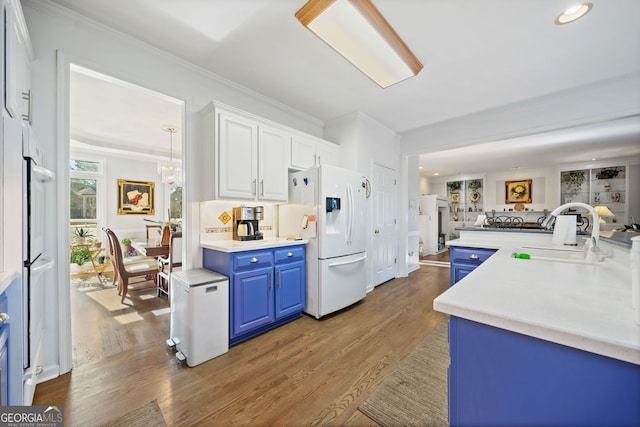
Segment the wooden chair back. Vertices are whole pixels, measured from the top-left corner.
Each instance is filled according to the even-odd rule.
[[[122,298],[123,303],[128,291],[129,279],[133,277],[150,276],[157,282],[157,275],[158,271],[154,260],[146,264],[142,262],[134,264],[132,264],[129,269],[125,264],[121,245],[119,240],[115,233],[110,229],[105,227],[105,231],[109,239],[110,245],[110,251],[113,251],[114,264],[118,275],[118,291]]]

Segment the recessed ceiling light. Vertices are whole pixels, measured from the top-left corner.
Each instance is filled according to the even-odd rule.
[[[439,173],[436,172],[432,175],[436,176],[439,176]]]
[[[423,167],[421,166],[419,166],[419,169],[423,169]]]
[[[557,17],[555,21],[556,25],[561,25],[569,23],[574,21],[580,18],[589,12],[593,7],[592,3],[586,2],[573,6],[566,10]]]

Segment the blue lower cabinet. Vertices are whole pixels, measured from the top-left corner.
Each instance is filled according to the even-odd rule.
[[[304,245],[291,247],[230,253],[204,249],[203,258],[204,267],[228,276],[230,281],[229,306],[230,310],[229,335],[229,344],[233,345],[290,321],[300,317],[306,305],[306,270]]]
[[[483,425],[488,426],[640,426],[640,366],[615,359],[452,316],[449,325],[451,363],[449,369],[449,421],[451,426]]]
[[[465,277],[497,251],[496,249],[480,248],[460,247],[452,246],[450,249],[450,285],[453,285]]]
[[[0,406],[8,406],[9,390],[8,361],[8,343],[9,327],[6,326],[0,329],[0,399]]]
[[[306,282],[305,262],[296,262],[281,266],[276,266],[275,270],[276,274],[276,318],[282,318],[290,315],[294,313],[299,313],[305,308],[306,298],[306,286],[299,285]]]
[[[274,311],[273,284],[273,269],[270,267],[239,273],[233,275],[233,304],[232,337],[237,337],[252,330],[271,323],[275,320]]]

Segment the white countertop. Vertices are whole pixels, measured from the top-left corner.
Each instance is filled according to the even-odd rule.
[[[16,272],[6,272],[2,271],[4,272],[0,272],[0,294],[4,292],[10,285],[15,279],[19,277],[19,274]]]
[[[284,238],[266,238],[262,240],[252,241],[220,240],[221,241],[200,241],[200,247],[230,253],[235,252],[239,252],[253,250],[266,249],[298,245],[307,244],[309,240],[292,240]]]
[[[502,244],[495,240],[491,243],[480,239],[474,242],[470,239],[447,242],[451,246],[501,248],[475,270],[434,300],[434,308],[444,313],[625,361],[640,365],[640,326],[634,322],[631,304],[631,284],[630,261],[620,260],[607,259],[594,265],[535,260],[514,259],[510,254],[520,246],[510,242]]]

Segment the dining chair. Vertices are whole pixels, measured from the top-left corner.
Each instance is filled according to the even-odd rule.
[[[123,304],[129,290],[129,279],[136,277],[146,277],[144,278],[152,277],[154,281],[154,285],[157,284],[157,277],[158,271],[155,258],[150,257],[144,258],[132,263],[125,264],[123,257],[122,248],[119,240],[115,233],[110,229],[105,227],[103,230],[105,231],[109,240],[110,248],[112,252],[112,262],[114,266],[114,284],[117,273],[118,295],[122,296],[121,301]]]
[[[147,241],[150,241],[150,232],[152,236],[154,234],[152,233],[159,234],[160,234],[162,230],[162,226],[158,224],[150,224],[152,225],[147,224],[146,226],[145,224],[146,230],[146,237]]]
[[[163,294],[169,295],[171,284],[171,278],[174,268],[182,266],[182,232],[175,232],[171,234],[169,242],[169,254],[165,257],[158,257],[158,279],[157,284],[159,297]]]

